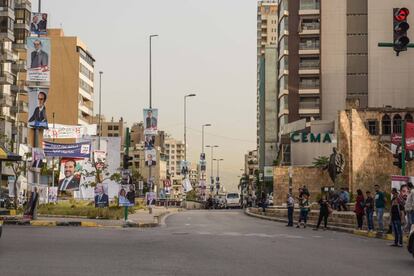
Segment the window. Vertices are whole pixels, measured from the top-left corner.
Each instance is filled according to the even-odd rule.
[[[0,32],[5,33],[6,33],[10,30],[11,31],[13,31],[14,27],[14,21],[9,17],[5,16],[1,16],[0,19]]]
[[[93,92],[93,87],[91,86],[81,79],[79,79],[80,83],[81,90],[82,89],[87,92],[92,94]]]
[[[391,133],[391,120],[389,116],[388,115],[384,115],[382,118],[382,134],[385,135],[390,135]]]
[[[120,135],[118,133],[114,133],[113,135],[114,137],[118,137]]]
[[[302,89],[318,89],[320,84],[320,82],[319,77],[301,77],[300,79],[299,88]]]
[[[29,31],[24,29],[15,29],[14,32],[15,39],[15,43],[20,44],[24,44],[26,43],[26,39],[29,35]]]
[[[320,0],[300,0],[300,10],[316,10],[320,8]]]
[[[80,63],[80,73],[89,79],[93,81],[94,80],[94,76],[93,72],[90,71],[87,67]]]
[[[119,130],[119,126],[114,126],[114,130],[117,131]]]
[[[368,120],[366,124],[368,130],[371,135],[378,135],[378,121],[376,120]]]
[[[413,118],[411,114],[409,113],[408,112],[405,116],[405,121],[408,122],[413,122]]]
[[[0,0],[0,7],[5,8],[9,8],[14,9],[14,0]]]
[[[320,101],[319,97],[300,97],[299,108],[302,109],[319,109],[320,105]]]
[[[113,128],[110,124],[108,127],[108,130],[113,130]]]
[[[110,134],[109,132],[108,137],[112,137],[113,136],[111,132]]]
[[[29,25],[30,23],[31,18],[31,14],[28,10],[24,9],[16,9],[15,12],[15,23],[25,24]]]
[[[314,37],[316,38],[303,38],[300,40],[299,49],[300,50],[315,50],[319,49],[320,43],[320,38],[318,37]]]
[[[397,115],[394,115],[393,120],[393,133],[397,133],[398,134],[402,132],[401,125],[402,119],[400,115],[399,114],[395,114]]]
[[[300,60],[299,69],[319,69],[320,64],[320,60],[319,57],[315,56],[314,57],[310,56],[312,57],[301,57]]]

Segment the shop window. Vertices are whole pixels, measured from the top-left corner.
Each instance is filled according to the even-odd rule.
[[[402,119],[400,115],[398,114],[396,114],[393,118],[393,133],[400,133],[402,132],[401,123]]]
[[[382,135],[390,135],[391,133],[391,119],[388,115],[384,115],[382,118]]]

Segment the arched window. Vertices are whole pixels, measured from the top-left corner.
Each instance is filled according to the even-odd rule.
[[[391,117],[390,119],[389,115],[385,114],[382,118],[382,135],[390,135],[391,133]]]
[[[399,114],[395,114],[397,115],[394,115],[393,120],[393,133],[398,133],[398,134],[402,132],[401,123],[402,119],[400,115]]]
[[[411,114],[409,113],[408,112],[405,116],[405,121],[408,122],[413,122],[413,118]]]

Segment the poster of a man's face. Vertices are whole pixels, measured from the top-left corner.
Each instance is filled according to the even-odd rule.
[[[47,33],[47,24],[48,14],[46,13],[32,13],[32,19],[30,29],[32,34],[37,35],[46,35]]]
[[[31,87],[29,90],[29,114],[28,125],[33,128],[48,128],[48,123],[46,109],[46,104],[48,93],[48,89],[46,88]]]
[[[37,81],[50,82],[50,72],[49,68],[50,58],[50,41],[48,38],[40,37],[27,37],[27,46],[28,50],[27,55],[27,64],[30,65],[27,71],[28,75],[27,76],[27,81]]]
[[[121,185],[120,188],[118,195],[119,202],[119,206],[134,206],[135,204],[135,191],[133,185]]]
[[[77,161],[74,159],[62,159],[61,164],[61,169],[58,188],[59,192],[66,192],[64,193],[71,192],[77,190],[79,190],[80,180],[80,173],[78,170],[77,165]]]
[[[152,150],[145,150],[145,165],[148,166],[156,166],[156,159],[157,155],[156,154],[156,150],[154,149],[150,149]]]
[[[108,189],[108,185],[106,184],[98,184],[95,188],[94,193],[95,191],[95,195],[94,199],[95,203],[95,207],[99,208],[108,207],[109,205]]]
[[[145,148],[148,149],[152,149],[154,147],[155,141],[155,136],[151,135],[146,135],[145,138]]]
[[[32,168],[39,168],[43,167],[43,160],[45,157],[44,153],[42,148],[32,148]]]
[[[143,113],[144,115],[144,134],[147,135],[155,135],[157,134],[158,124],[158,109],[144,109]]]

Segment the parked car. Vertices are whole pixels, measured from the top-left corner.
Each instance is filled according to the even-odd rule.
[[[241,206],[240,201],[240,197],[238,193],[228,193],[226,194],[226,198],[225,205],[226,203],[226,208],[240,208]]]
[[[409,238],[409,240],[407,248],[408,250],[413,256],[414,258],[414,224],[413,226],[412,224],[410,233]]]

